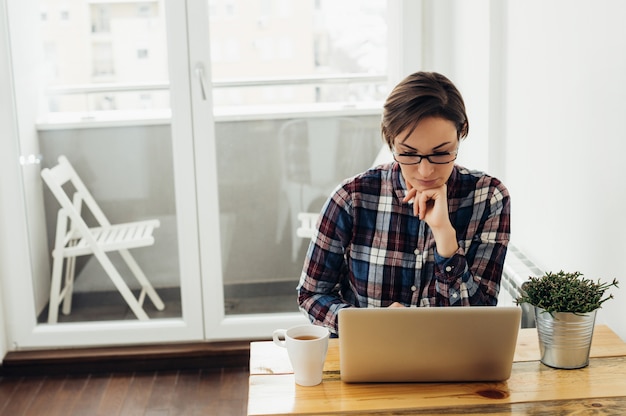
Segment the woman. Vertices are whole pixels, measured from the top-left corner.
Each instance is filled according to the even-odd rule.
[[[454,164],[459,150],[460,141],[468,135],[468,122],[462,96],[449,79],[437,73],[418,72],[407,77],[394,88],[383,107],[382,134],[394,157],[394,162],[376,167],[343,182],[333,193],[323,208],[307,254],[298,288],[298,304],[314,324],[326,326],[334,335],[340,332],[336,313],[344,307],[388,307],[496,305],[502,271],[510,233],[510,198],[507,190],[500,181],[481,172],[472,171]]]

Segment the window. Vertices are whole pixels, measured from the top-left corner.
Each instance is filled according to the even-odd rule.
[[[137,15],[146,17],[151,15],[152,13],[152,8],[150,4],[142,3],[141,3],[137,5]]]
[[[50,18],[41,21],[46,68],[44,104],[47,114],[41,114],[40,119],[54,121],[57,114],[60,120],[77,120],[97,118],[100,111],[107,111],[107,119],[134,117],[130,113],[138,110],[163,112],[169,108],[167,49],[164,11],[159,9],[163,3],[158,1],[112,2],[68,0],[60,9],[56,0],[40,0],[42,11],[51,12],[50,17],[60,13],[71,19],[62,21]],[[146,88],[154,92],[149,106],[141,96],[147,92]]]
[[[108,5],[96,5],[91,8],[91,16],[92,33],[110,33],[110,10]]]
[[[266,106],[265,111],[279,112],[302,107],[312,111],[317,106],[350,106],[357,102],[379,107],[387,92],[386,77],[386,0],[305,0],[294,2],[283,0],[209,0],[212,82],[216,114],[237,112],[251,114]],[[118,111],[133,111],[146,108],[140,95],[145,92],[146,85],[160,95],[168,95],[167,53],[165,49],[165,26],[161,2],[88,2],[73,0],[59,10],[54,0],[40,0],[45,49],[55,52],[46,56],[48,72],[45,102],[48,113],[72,113],[89,112],[91,117],[97,117],[98,108],[114,108]],[[102,83],[107,83],[106,102],[116,102],[115,106],[92,103],[101,102],[93,98],[100,90]],[[43,19],[53,9],[68,19],[63,22]],[[69,20],[70,13],[74,16],[87,15],[89,32],[85,33],[85,22]],[[130,94],[129,87],[134,84],[138,85],[134,99],[121,98]],[[153,100],[152,110],[165,110],[159,105],[169,100]],[[137,25],[142,25],[147,31],[136,31]]]
[[[146,48],[138,48],[137,51],[137,58],[140,59],[147,59],[148,57],[148,49]]]
[[[93,73],[94,77],[105,75],[111,75],[115,73],[114,68],[113,53],[112,44],[108,43],[95,43],[93,46]]]
[[[212,273],[224,286],[224,308],[227,314],[272,313],[280,310],[295,311],[294,290],[307,242],[296,234],[298,213],[316,211],[339,181],[372,165],[380,149],[380,102],[386,93],[386,2],[382,0],[340,0],[350,4],[350,19],[346,20],[347,9],[333,1],[272,1],[263,24],[259,25],[260,0],[216,0],[210,4],[217,13],[202,30],[212,30],[208,38],[194,27],[173,26],[192,37],[188,50],[210,42],[213,55],[208,83],[214,99],[200,102],[204,109],[212,104],[215,117],[204,120],[214,130],[209,134],[185,135],[185,150],[201,148],[189,144],[208,143],[215,152],[216,181],[204,187],[202,174],[197,176],[198,189],[204,189],[219,206],[210,215],[219,216],[219,235],[210,230],[221,245],[222,273]],[[60,25],[54,0],[46,0],[51,14],[42,31],[54,76],[46,80],[46,111],[59,113],[50,123],[68,121],[61,126],[39,126],[38,142],[47,161],[59,153],[69,153],[73,160],[82,160],[87,170],[101,166],[96,181],[97,197],[119,213],[131,213],[138,200],[146,215],[156,210],[163,219],[161,245],[169,255],[156,255],[151,263],[159,274],[160,283],[180,294],[176,284],[189,276],[178,272],[177,251],[168,249],[178,244],[176,215],[191,205],[172,198],[177,169],[183,169],[185,179],[195,172],[189,163],[172,162],[168,152],[173,148],[179,153],[181,135],[169,137],[173,127],[168,122],[169,96],[169,68],[174,68],[173,81],[188,76],[185,48],[177,42],[177,64],[169,65],[162,2],[150,2],[154,15],[138,16],[137,3],[68,0],[72,18]],[[142,172],[131,181],[118,167],[120,159],[128,162],[128,170]],[[249,303],[249,294],[255,297],[266,292],[266,305]],[[176,21],[182,24],[182,6],[177,2]],[[185,4],[206,6],[205,0],[191,0]],[[193,181],[185,181],[182,191],[194,189]],[[279,309],[274,295],[285,292]],[[54,225],[55,207],[47,211]],[[371,104],[364,110],[351,104]],[[84,129],[78,124],[89,122],[92,128]],[[194,94],[200,88],[193,82]]]
[[[290,2],[273,0],[228,2],[246,10],[245,14],[231,14],[229,21],[218,19],[220,14],[219,1],[215,0],[210,5],[215,14],[211,24],[212,72],[214,83],[214,102],[216,107],[233,105],[232,100],[226,100],[232,95],[223,93],[223,89],[238,90],[240,99],[239,110],[244,113],[264,105],[307,106],[332,103],[345,106],[355,102],[380,102],[387,93],[386,78],[387,46],[386,1],[328,0]],[[221,79],[228,79],[228,85],[220,85]],[[289,92],[278,92],[277,87]]]
[[[237,11],[236,7],[235,2],[234,0],[225,0],[224,3],[225,15],[229,17],[232,17],[236,15]]]

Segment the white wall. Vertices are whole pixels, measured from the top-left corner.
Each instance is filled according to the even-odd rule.
[[[14,299],[7,296],[7,283],[11,278],[28,277],[30,273],[24,274],[24,268],[20,267],[20,256],[15,254],[25,248],[25,229],[15,214],[20,212],[24,207],[22,199],[18,197],[21,191],[18,180],[19,173],[15,159],[18,153],[16,136],[17,128],[12,80],[12,73],[9,62],[9,42],[4,30],[0,30],[0,186],[0,363],[8,350],[8,341],[6,319]],[[0,28],[7,27],[8,20],[4,1],[0,3]]]
[[[9,78],[9,66],[6,58],[8,46],[0,30],[0,91],[3,91],[0,95],[0,109],[10,108],[10,101],[7,101],[8,95],[5,91],[9,91],[9,84],[7,82]],[[3,308],[4,302],[0,306],[0,364],[7,351],[6,336],[6,331],[4,317],[4,312]],[[5,245],[8,238],[4,233],[0,233],[0,301],[3,300],[1,291],[4,269],[2,268],[5,250]],[[0,111],[0,129],[5,130],[5,126],[10,122],[10,118],[7,118],[9,111]],[[0,3],[0,26],[4,26],[7,22],[4,3]],[[2,211],[3,201],[8,197],[1,191],[5,188],[0,186],[0,220],[3,220]]]
[[[486,170],[504,181],[512,194],[512,241],[546,271],[577,270],[589,278],[609,281],[617,277],[622,287],[611,291],[616,298],[608,301],[599,313],[598,320],[607,324],[626,341],[626,278],[621,261],[626,255],[626,216],[621,211],[626,199],[625,172],[620,168],[626,155],[626,2],[618,0],[478,0],[470,2],[459,0],[424,0],[425,37],[432,45],[424,51],[422,69],[439,71],[450,76],[464,95],[470,119],[470,135],[461,148],[466,166]]]
[[[437,71],[449,77],[459,89],[463,96],[467,110],[469,122],[469,135],[462,144],[457,163],[466,167],[485,171],[489,170],[489,119],[490,99],[489,92],[491,79],[490,72],[491,51],[490,46],[490,0],[485,0],[423,0],[423,39],[422,64],[420,68],[414,68],[412,72],[418,70]],[[409,47],[403,51],[409,55],[413,51]],[[488,172],[497,176],[501,173],[492,171]]]
[[[507,183],[512,195],[512,240],[546,270],[577,270],[594,279],[601,278],[608,281],[615,277],[621,281],[621,289],[612,291],[616,298],[607,302],[598,315],[626,341],[626,278],[623,263],[626,253],[626,217],[622,211],[626,200],[624,161],[626,154],[626,2],[615,0],[527,0],[508,2],[507,27],[505,110],[506,170]]]

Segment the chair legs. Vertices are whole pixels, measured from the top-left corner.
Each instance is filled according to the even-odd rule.
[[[62,304],[62,313],[68,316],[71,312],[76,258],[72,257],[68,258],[66,263],[65,276],[63,280],[63,285],[61,285],[61,277],[64,258],[54,258],[53,269],[53,273],[50,294],[50,298],[48,314],[48,323],[56,323],[58,319],[58,306]]]
[[[76,260],[75,256],[64,257],[61,248],[66,244],[74,244],[63,240],[66,234],[68,218],[62,209],[58,212],[55,247],[53,254],[53,264],[48,315],[48,323],[52,324],[57,323],[59,306],[62,302],[62,311],[66,316],[71,312]],[[127,249],[118,251],[141,286],[141,291],[138,297],[136,298],[111,261],[108,255],[101,249],[95,249],[93,253],[132,311],[139,320],[149,320],[148,316],[143,308],[144,299],[147,294],[157,310],[163,310],[165,305],[133,257]],[[65,279],[62,280],[64,261],[65,263]]]
[[[107,255],[103,251],[100,250],[93,252],[98,259],[108,275],[132,311],[139,320],[148,320],[149,318],[140,303],[131,291]]]
[[[65,246],[64,237],[67,227],[67,216],[62,208],[60,209],[57,216],[57,226],[55,242],[55,247],[52,254],[53,259],[53,263],[48,314],[48,323],[56,323],[58,319],[58,310],[61,299],[68,292],[62,293],[61,280],[62,276],[64,259],[62,249]],[[65,290],[68,288],[62,288]]]
[[[138,281],[141,285],[142,289],[141,299],[139,303],[142,304],[144,295],[146,293],[157,310],[162,311],[166,307],[149,281],[128,250],[120,250],[120,254]]]
[[[63,302],[62,311],[64,315],[68,315],[71,313],[72,301],[73,288],[74,284],[75,271],[76,257],[69,257],[66,264],[65,279],[65,285],[63,297]]]

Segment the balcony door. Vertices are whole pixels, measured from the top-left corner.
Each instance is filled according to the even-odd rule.
[[[16,209],[16,220],[22,215],[27,229],[27,252],[20,253],[28,264],[31,278],[5,280],[3,290],[8,300],[9,340],[15,348],[104,345],[205,340],[202,307],[202,278],[196,189],[213,189],[213,184],[196,181],[196,156],[203,165],[215,163],[195,153],[192,119],[186,5],[183,1],[143,1],[131,2],[68,0],[8,0],[6,10],[11,54],[18,148],[14,161],[20,166],[25,210]],[[68,160],[111,224],[157,220],[152,244],[128,250],[164,305],[142,295],[142,286],[118,250],[105,252],[106,261],[89,253],[59,262],[64,277],[73,276],[71,308],[52,304],[51,278],[57,254],[65,243],[56,236],[66,233],[70,227],[57,227],[64,212],[59,200],[40,178],[41,170],[55,166],[61,156]],[[113,277],[114,269],[141,308],[133,307]],[[85,220],[90,227],[101,225],[93,213],[83,209]]]
[[[13,214],[25,224],[27,247],[17,253],[28,266],[29,279],[7,279],[2,285],[10,327],[9,342],[16,348],[267,338],[274,329],[307,321],[298,310],[295,290],[309,241],[301,232],[300,214],[317,214],[328,195],[341,180],[368,168],[376,161],[382,146],[379,130],[381,102],[388,91],[386,44],[386,0],[369,0],[364,8],[359,1],[250,1],[164,0],[128,2],[71,0],[7,0],[7,38],[10,42],[18,149],[14,162],[20,166],[22,194]],[[149,319],[138,319],[97,257],[85,256],[76,258],[71,312],[60,311],[56,323],[49,320],[51,278],[60,205],[40,177],[41,170],[55,166],[59,156],[66,156],[112,223],[157,219],[160,225],[154,232],[154,244],[131,251],[166,306],[160,311],[146,298],[142,304]],[[117,252],[110,259],[138,298],[140,289]]]
[[[194,117],[197,157],[197,178],[216,185],[209,194],[199,190],[199,213],[217,213],[200,219],[204,223],[201,246],[219,247],[222,255],[215,259],[215,250],[203,251],[204,291],[206,337],[212,339],[235,338],[267,338],[275,328],[308,322],[298,308],[296,290],[309,242],[302,218],[317,215],[333,189],[344,179],[366,170],[373,165],[383,146],[380,136],[381,103],[388,91],[387,68],[387,1],[281,0],[258,0],[214,1],[199,0],[188,3],[195,11],[189,16],[191,66],[195,69]]]

